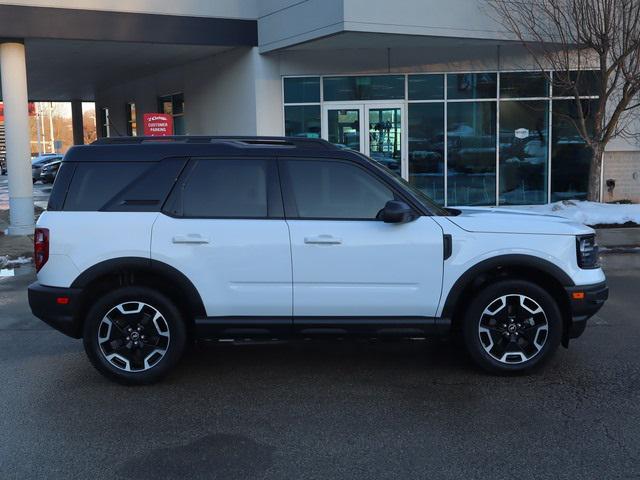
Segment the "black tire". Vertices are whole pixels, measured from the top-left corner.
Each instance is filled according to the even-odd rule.
[[[178,309],[166,296],[150,288],[139,286],[131,286],[116,289],[98,298],[89,310],[84,323],[83,340],[85,350],[93,366],[108,378],[125,385],[141,385],[154,383],[164,377],[168,372],[180,359],[185,347],[187,334],[184,321]],[[99,329],[104,338],[107,331],[111,341],[98,342]],[[102,321],[108,313],[113,317],[112,327]],[[139,347],[132,347],[133,334],[139,341]],[[129,334],[130,329],[135,329],[136,323],[142,331]],[[155,316],[153,309],[161,315],[155,323],[151,317]],[[107,359],[107,348],[110,354],[117,358],[111,361]],[[135,368],[142,358],[144,363],[142,369]],[[126,307],[124,313],[116,309],[120,304]],[[139,313],[135,313],[136,308],[143,308]],[[112,349],[115,341],[117,348]],[[147,337],[142,336],[147,331]],[[151,359],[144,358],[148,355]]]
[[[563,323],[560,310],[554,298],[545,290],[536,284],[527,281],[515,280],[502,280],[489,285],[482,290],[473,298],[464,315],[462,328],[466,348],[476,364],[490,373],[503,374],[526,372],[541,365],[551,357],[560,343],[563,329]],[[538,312],[533,315],[530,310]],[[544,324],[546,320],[546,331]]]

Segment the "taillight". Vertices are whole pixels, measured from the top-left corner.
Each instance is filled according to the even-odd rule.
[[[46,228],[35,228],[34,245],[34,260],[36,272],[39,272],[41,268],[45,265],[48,260],[49,256],[49,230]]]

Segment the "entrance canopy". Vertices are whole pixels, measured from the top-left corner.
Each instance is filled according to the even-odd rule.
[[[25,44],[29,93],[30,100],[61,101],[75,99],[86,101],[94,100],[95,91],[103,87],[216,54],[237,46],[257,46],[257,24],[255,20],[167,15],[5,5],[0,5],[0,38],[4,41],[17,41]]]
[[[25,42],[29,99],[33,101],[67,101],[73,99],[85,101],[94,101],[95,92],[103,88],[135,78],[143,77],[160,70],[166,69],[219,53],[233,47],[225,46],[161,44],[75,40],[27,39]]]

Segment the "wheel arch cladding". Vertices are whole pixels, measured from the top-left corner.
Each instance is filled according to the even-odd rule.
[[[561,268],[546,260],[534,256],[517,254],[509,254],[495,257],[480,262],[469,269],[457,279],[447,296],[441,316],[455,319],[458,315],[463,299],[477,289],[482,289],[487,283],[496,279],[514,277],[532,281],[551,293],[558,304],[566,324],[568,320],[568,311],[569,307],[565,291],[563,287],[574,286],[573,280]]]
[[[103,293],[115,287],[130,285],[144,285],[157,289],[169,297],[189,319],[206,316],[204,305],[201,296],[193,284],[185,275],[175,268],[165,263],[146,258],[136,257],[122,257],[104,261],[94,265],[86,270],[73,281],[71,287],[82,289],[80,313],[85,314],[91,299],[97,294]]]

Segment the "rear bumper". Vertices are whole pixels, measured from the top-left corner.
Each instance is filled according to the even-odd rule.
[[[29,304],[33,314],[44,322],[63,333],[74,338],[81,338],[81,324],[76,313],[80,289],[63,288],[43,286],[36,282],[32,284],[28,288],[28,294]],[[60,299],[69,299],[65,302]]]
[[[577,338],[584,332],[588,319],[598,312],[608,297],[609,290],[606,281],[598,284],[572,287],[567,287],[566,289],[569,301],[571,320],[567,333],[567,338]]]

